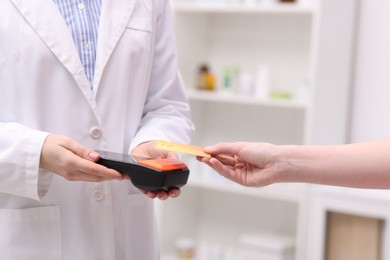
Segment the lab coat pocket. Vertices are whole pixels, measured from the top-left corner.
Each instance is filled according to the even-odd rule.
[[[0,209],[0,259],[10,259],[17,260],[28,259],[51,260],[62,259],[61,254],[61,235],[60,210],[58,206],[43,207],[23,209]]]
[[[146,259],[150,260],[159,259],[159,255],[157,234],[157,229],[154,216],[153,204],[153,200],[148,198],[143,194],[134,194],[128,196],[128,203],[126,231],[126,259]]]

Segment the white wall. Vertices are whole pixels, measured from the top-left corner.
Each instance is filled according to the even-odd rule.
[[[362,0],[361,5],[357,41],[357,49],[354,92],[352,100],[351,142],[355,142],[386,137],[390,137],[390,0]]]

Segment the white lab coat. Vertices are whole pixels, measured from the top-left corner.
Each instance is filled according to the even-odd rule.
[[[98,40],[96,67],[93,92],[86,77],[70,32],[63,18],[52,0],[0,0],[0,259],[8,260],[23,259],[55,260],[124,259],[145,260],[158,259],[158,245],[152,202],[128,181],[110,181],[98,183],[72,182],[52,173],[39,169],[40,150],[48,133],[64,134],[93,149],[127,152],[140,143],[148,140],[165,139],[187,143],[193,127],[189,117],[189,108],[177,70],[172,18],[168,0],[111,0],[103,1]]]

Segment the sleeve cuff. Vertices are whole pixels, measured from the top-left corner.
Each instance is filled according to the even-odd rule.
[[[28,149],[26,161],[25,166],[25,185],[27,194],[24,196],[37,200],[41,200],[47,193],[49,189],[52,177],[52,173],[45,170],[39,168],[40,162],[40,156],[42,148],[46,138],[49,134],[45,132],[38,132],[34,138],[34,140],[30,142]]]

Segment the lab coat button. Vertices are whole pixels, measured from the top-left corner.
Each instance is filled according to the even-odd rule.
[[[99,202],[100,201],[104,200],[105,196],[104,191],[100,190],[96,190],[95,189],[94,194],[95,201]]]
[[[102,135],[102,133],[101,129],[97,127],[93,127],[93,129],[92,127],[89,133],[90,135],[93,139],[100,139]]]
[[[83,10],[85,7],[86,6],[82,3],[79,3],[78,6],[79,10]]]

